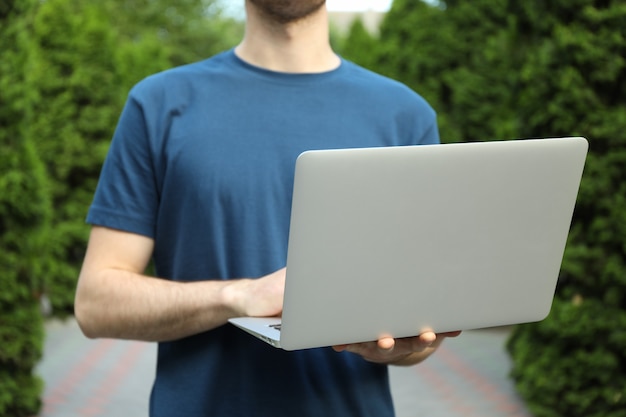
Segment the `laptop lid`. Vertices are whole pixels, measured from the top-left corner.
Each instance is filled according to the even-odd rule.
[[[418,146],[310,151],[304,153],[297,159],[287,262],[287,276],[279,347],[290,350],[375,340],[382,336],[409,337],[428,329],[440,332],[480,328],[543,320],[550,311],[589,143],[583,138],[555,138]]]

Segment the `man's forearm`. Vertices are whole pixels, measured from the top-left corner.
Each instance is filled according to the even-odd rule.
[[[184,283],[158,279],[122,270],[108,269],[99,272],[88,280],[88,284],[78,286],[75,305],[77,321],[86,336],[94,338],[103,337],[150,341],[160,341],[173,340],[210,330],[226,323],[229,318],[237,315],[232,287],[238,285],[238,281],[224,281],[218,280]]]

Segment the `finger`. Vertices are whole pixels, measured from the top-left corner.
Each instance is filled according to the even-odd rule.
[[[433,332],[429,331],[423,333],[419,335],[419,339],[421,343],[428,345],[432,344],[437,339],[437,335]]]
[[[395,339],[389,337],[385,337],[378,340],[377,345],[380,350],[387,352],[389,352],[393,350],[395,346]]]

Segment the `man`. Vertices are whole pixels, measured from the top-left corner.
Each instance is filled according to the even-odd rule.
[[[398,340],[387,338],[375,342],[291,352],[275,349],[226,324],[230,317],[279,315],[282,310],[288,228],[295,158],[306,149],[438,143],[435,113],[422,98],[400,84],[367,71],[336,56],[329,45],[326,0],[246,0],[247,24],[244,39],[236,48],[202,62],[166,71],[143,80],[131,92],[116,131],[88,217],[93,226],[77,289],[75,315],[86,336],[159,341],[157,372],[150,403],[150,416],[393,416],[393,409],[388,383],[387,364],[415,365],[431,354],[446,336],[428,332],[414,338]],[[158,279],[143,274],[152,256]]]

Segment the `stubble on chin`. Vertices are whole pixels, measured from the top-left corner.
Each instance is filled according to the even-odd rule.
[[[274,22],[282,24],[293,23],[301,20],[315,13],[325,5],[326,0],[248,0],[261,12]]]

